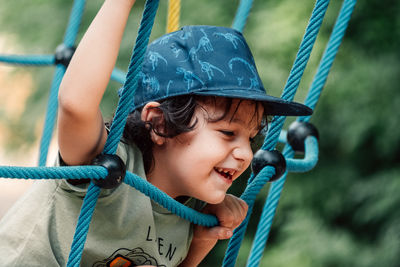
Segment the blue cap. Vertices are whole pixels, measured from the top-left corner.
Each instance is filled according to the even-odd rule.
[[[231,28],[211,26],[185,26],[181,30],[164,35],[151,43],[147,49],[138,82],[138,87],[135,93],[132,110],[139,108],[151,101],[159,101],[170,97],[182,95],[192,95],[215,96],[253,100],[263,102],[267,107],[267,115],[312,115],[312,110],[304,105],[268,95],[258,74],[252,54],[242,34]]]

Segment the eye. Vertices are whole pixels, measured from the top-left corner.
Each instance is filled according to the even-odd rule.
[[[225,130],[221,130],[218,132],[220,132],[224,135],[229,137],[233,137],[235,135],[233,131]]]

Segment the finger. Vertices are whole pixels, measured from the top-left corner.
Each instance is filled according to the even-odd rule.
[[[218,226],[217,227],[213,227],[206,230],[204,234],[204,237],[206,237],[209,239],[229,239],[232,235],[233,234],[231,229],[226,227]]]
[[[246,202],[244,200],[240,199],[239,200],[240,208],[241,208],[240,212],[241,216],[241,220],[245,220],[244,219],[247,215],[248,210],[248,206]]]
[[[247,214],[248,207],[246,203],[246,202],[241,199],[236,197],[232,197],[229,204],[227,205],[230,207],[230,211],[233,215],[233,218],[232,227],[235,228],[244,220]]]

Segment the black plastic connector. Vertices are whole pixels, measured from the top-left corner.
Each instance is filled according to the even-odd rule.
[[[112,189],[118,187],[123,181],[125,177],[126,171],[126,167],[124,163],[120,157],[116,155],[110,154],[100,154],[92,161],[92,165],[101,166],[105,167],[108,171],[108,176],[104,179],[93,179],[93,183],[102,188],[108,189]]]
[[[294,121],[290,126],[287,132],[287,141],[293,149],[294,151],[299,152],[303,152],[303,154],[305,150],[304,143],[305,139],[309,136],[313,136],[319,139],[319,136],[317,128],[312,124],[307,122],[304,122]]]
[[[251,166],[253,172],[256,176],[265,166],[272,166],[276,169],[275,175],[270,178],[269,182],[272,182],[278,179],[285,173],[286,169],[286,161],[283,155],[277,150],[270,151],[259,149],[254,155]]]
[[[61,44],[57,46],[55,53],[55,63],[56,65],[61,64],[65,66],[66,67],[68,67],[69,64],[76,49],[75,47],[68,47],[64,45],[66,44]]]

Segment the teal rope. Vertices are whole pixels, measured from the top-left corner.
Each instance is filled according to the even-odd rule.
[[[320,96],[330,70],[344,36],[347,27],[356,3],[356,0],[345,0],[342,5],[341,9],[325,51],[313,81],[310,88],[309,93],[306,99],[306,104],[314,109]],[[258,266],[262,256],[268,237],[272,223],[273,218],[275,214],[280,196],[286,179],[286,174],[284,177],[271,185],[270,192],[264,207],[248,261],[248,266]],[[294,154],[293,150],[290,147],[286,147],[284,153],[288,157],[292,158]],[[300,117],[298,121],[309,121],[310,115],[305,117]]]
[[[298,52],[293,66],[283,92],[282,97],[283,99],[291,101],[293,98],[299,84],[310,55],[323,19],[329,3],[329,0],[318,0],[316,3]],[[233,266],[236,260],[243,237],[249,221],[248,217],[246,218],[235,232],[228,245],[227,251],[224,259],[223,266]],[[279,134],[282,128],[284,121],[284,117],[280,116],[275,116],[263,145],[261,149],[268,150],[272,150],[275,146],[278,140]],[[253,183],[258,183],[257,179],[263,180],[267,180],[259,174],[259,175],[255,177],[253,175],[249,178],[248,187]],[[254,200],[260,191],[257,191],[251,196],[252,200],[248,202],[249,208],[248,216],[250,216],[254,202]]]
[[[315,109],[317,103],[320,97],[323,88],[325,84],[329,73],[342,41],[355,6],[356,4],[356,0],[345,0],[342,5],[339,15],[337,19],[326,48],[323,55],[315,76],[312,83],[308,94],[305,101],[306,105],[313,109]],[[299,117],[299,121],[310,121],[310,116]]]
[[[75,266],[79,265],[80,259],[90,222],[91,218],[100,189],[92,184],[89,189],[83,205],[81,214],[86,213],[90,214],[89,216],[85,216],[80,224],[83,224],[85,230],[81,231],[77,229],[76,236],[74,236],[74,241],[78,239],[78,249],[71,249],[70,260],[72,257],[72,261],[69,261],[68,266]],[[206,215],[204,221],[195,217],[199,215],[202,216],[202,214],[196,214],[196,212],[184,206],[184,208],[177,206],[173,206],[177,203],[169,197],[164,193],[158,190],[154,190],[154,187],[149,189],[143,189],[148,191],[143,193],[148,195],[164,206],[168,206],[170,201],[172,204],[172,206],[168,208],[171,212],[177,213],[178,215],[187,219],[194,223],[209,226],[214,226],[217,222],[215,216]],[[244,193],[242,197],[252,208],[254,201],[253,194],[257,195],[263,186],[269,179],[274,173],[274,169],[272,167],[268,167],[259,173],[260,178],[256,177],[253,183],[249,184]],[[130,88],[132,84],[133,91],[135,90],[137,83],[137,69],[140,64],[143,57],[134,63],[140,62],[139,64],[133,64],[134,68],[131,72],[135,74],[128,77],[136,77],[129,80],[125,83],[125,88]],[[296,171],[298,168],[299,170],[304,169],[304,162],[294,160],[289,162],[289,169]],[[133,186],[140,188],[140,184],[144,181],[140,178],[133,179],[134,175],[128,175],[127,183]],[[134,54],[135,56],[135,51],[139,54],[144,54],[146,48],[135,47]],[[121,73],[117,71],[112,73],[117,80],[121,81]],[[33,177],[37,177],[34,175],[38,175],[42,178],[44,177],[51,178],[40,173],[39,169],[36,174],[28,173]],[[308,59],[303,58],[305,57],[299,53],[298,57],[302,58],[299,62],[304,65]],[[148,32],[150,35],[151,27],[143,27],[143,32]],[[303,74],[293,74],[294,79],[299,79]],[[76,175],[81,178],[86,178],[86,176],[83,176],[77,172]],[[292,86],[297,87],[298,85],[293,85],[289,83],[289,78],[287,87]],[[180,215],[180,210],[188,209]],[[137,43],[143,40],[138,37]],[[94,178],[93,173],[88,176]],[[293,98],[289,95],[285,98]],[[128,95],[127,99],[132,99]],[[155,192],[155,196],[150,196]],[[312,29],[314,32],[319,30]],[[306,168],[310,168],[308,164]],[[188,211],[188,215],[184,213]],[[249,211],[248,217],[251,213]],[[94,205],[90,204],[94,202]],[[194,212],[194,215],[190,214]],[[104,172],[104,168],[100,167],[102,168]],[[145,18],[145,15],[142,17]],[[153,20],[154,23],[154,17]],[[122,129],[121,132],[122,135]]]
[[[98,197],[100,193],[100,188],[91,183],[90,184],[82,205],[75,232],[72,245],[67,264],[68,267],[79,267],[80,263],[90,224],[93,214]]]
[[[60,83],[65,72],[65,67],[58,63],[54,76],[49,96],[46,117],[41,140],[40,147],[39,162],[39,166],[45,166],[47,158],[48,151],[52,136],[56,119],[58,107],[58,92]],[[84,7],[86,0],[75,0],[72,9],[70,16],[69,21],[64,39],[64,43],[67,47],[71,47],[74,45],[75,41],[81,21]]]
[[[315,137],[311,136],[306,138],[305,143],[305,155],[303,159],[295,159],[287,157],[288,156],[285,157],[287,166],[287,172],[306,172],[312,170],[316,165],[318,161],[318,156],[319,152],[318,145],[318,141]]]
[[[296,92],[305,68],[307,64],[319,30],[329,3],[329,0],[318,0],[313,11],[311,18],[308,25],[293,66],[281,97],[286,100],[292,101]],[[275,147],[285,119],[283,116],[275,116],[267,137],[261,149],[267,150],[271,150]]]
[[[130,104],[137,86],[138,74],[141,68],[141,65],[155,19],[156,12],[158,8],[159,0],[147,0],[145,7],[133,53],[128,71],[127,78],[124,88],[122,95],[118,104],[117,111],[111,126],[110,133],[107,139],[103,153],[108,154],[114,154],[122,134],[123,130],[129,111]],[[82,206],[72,244],[67,266],[79,266],[90,223],[100,191],[100,188],[91,183],[89,187]]]
[[[66,32],[64,38],[63,43],[68,47],[73,47],[76,39],[84,10],[85,5],[86,1],[84,0],[75,0],[73,4],[72,10],[70,14],[69,20]]]
[[[117,146],[122,135],[126,120],[130,110],[130,105],[131,105],[135,90],[136,90],[142,63],[154,22],[155,15],[158,8],[159,0],[148,0],[144,12],[141,25],[140,26],[135,46],[133,50],[133,54],[130,63],[123,91],[119,101],[116,113],[110,130],[110,134],[107,140],[104,150],[105,153],[110,154],[115,153]]]
[[[7,64],[21,65],[42,66],[53,65],[55,61],[54,55],[27,55],[23,56],[15,55],[0,55],[0,62],[9,63]]]
[[[47,157],[49,146],[51,141],[56,119],[58,107],[58,90],[63,76],[65,72],[65,68],[63,65],[59,64],[56,68],[52,83],[48,100],[47,109],[43,131],[40,144],[39,160],[38,165],[41,166],[45,166],[46,164]]]
[[[246,22],[251,10],[253,2],[253,0],[241,0],[237,11],[235,17],[232,27],[233,28],[241,32],[243,32]]]
[[[127,172],[124,182],[129,185],[135,188],[173,213],[195,224],[209,227],[218,225],[218,221],[216,217],[212,215],[207,214],[203,214],[188,207],[178,202],[156,187],[133,173]]]
[[[0,171],[0,177],[5,178],[33,179],[83,179],[87,178],[96,179],[102,179],[106,177],[108,173],[107,169],[103,167],[99,166],[81,166],[59,167],[25,167],[5,166],[1,166]]]
[[[47,109],[46,117],[44,125],[43,132],[40,144],[39,166],[45,166],[49,147],[54,129],[55,119],[57,114],[58,104],[58,89],[65,71],[65,67],[59,64],[56,69],[52,83]],[[64,39],[64,43],[68,48],[73,46],[77,35],[86,0],[76,0],[74,2],[68,25]],[[54,55],[32,56],[21,56],[10,55],[6,56],[0,56],[0,61],[12,64],[27,65],[47,65],[55,63]]]
[[[273,217],[276,211],[277,206],[288,172],[286,172],[280,179],[271,185],[266,203],[264,206],[257,229],[253,244],[247,264],[248,267],[258,266],[265,248],[268,236],[272,223]],[[302,160],[300,165],[297,164],[296,160],[292,159],[294,155],[294,151],[288,145],[284,150],[283,154],[287,160],[288,171],[295,172],[304,172],[310,170],[316,165],[318,157],[318,140],[314,137],[308,137],[305,141],[305,156],[304,163]],[[274,190],[273,187],[279,187],[281,190]]]
[[[123,71],[116,68],[114,68],[111,75],[111,79],[122,84],[124,84],[126,79],[125,76],[126,78],[126,73],[123,72]]]

